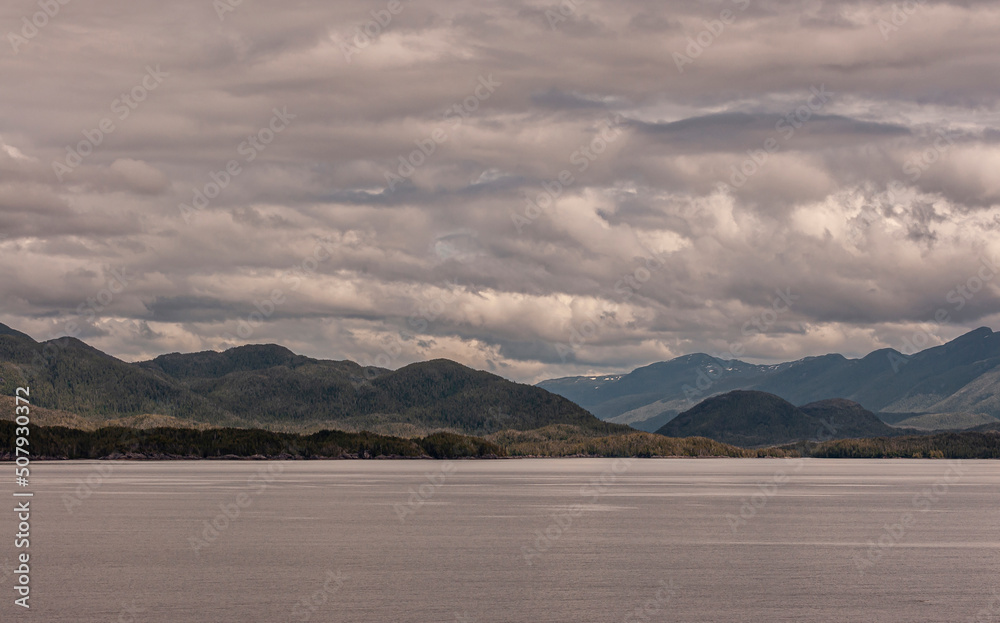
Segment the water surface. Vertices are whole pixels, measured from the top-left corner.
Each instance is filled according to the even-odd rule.
[[[547,622],[594,621],[801,621],[946,622],[1000,619],[1000,462],[903,460],[555,459],[483,461],[167,462],[139,463],[56,462],[33,464],[31,620],[49,623],[103,621],[174,622],[382,621],[387,622],[474,621]],[[0,620],[29,620],[13,603],[13,578],[0,567],[4,596]],[[8,512],[0,564],[12,562],[15,522]]]

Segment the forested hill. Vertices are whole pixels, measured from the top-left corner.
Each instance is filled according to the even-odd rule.
[[[919,432],[911,430],[892,428],[881,421],[872,413],[854,402],[841,399],[821,401],[798,407],[775,395],[757,391],[738,390],[706,399],[691,409],[677,416],[656,432],[671,437],[701,436],[729,444],[747,447],[762,447],[799,441],[892,436]]]
[[[71,337],[42,343],[0,324],[0,374],[3,394],[10,396],[18,385],[30,385],[32,401],[37,406],[100,421],[145,414],[157,414],[194,422],[285,431],[311,431],[326,428],[414,436],[441,430],[480,436],[507,429],[530,430],[554,424],[566,424],[605,434],[627,431],[627,427],[605,423],[568,400],[537,387],[517,383],[443,359],[412,364],[395,371],[363,366],[353,362],[320,360],[298,355],[278,345],[249,345],[218,352],[164,355],[147,362],[126,363]]]

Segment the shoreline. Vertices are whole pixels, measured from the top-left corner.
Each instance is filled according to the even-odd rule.
[[[488,461],[557,459],[562,460],[585,459],[607,459],[674,460],[683,459],[706,460],[718,459],[779,461],[800,459],[849,461],[856,460],[928,461],[974,460],[979,461],[995,461],[1000,459],[987,457],[943,457],[859,457],[763,456],[745,457],[718,455],[688,456],[684,455],[632,456],[575,455],[561,456],[532,455],[528,456],[496,456],[437,458],[429,456],[383,456],[363,458],[355,456],[327,457],[267,456],[263,455],[207,457],[154,455],[155,456],[131,456],[90,458],[44,457],[32,457],[32,462],[105,462],[128,463],[165,462],[208,462],[291,461],[297,462],[318,461]],[[0,464],[14,464],[14,459],[0,458]]]

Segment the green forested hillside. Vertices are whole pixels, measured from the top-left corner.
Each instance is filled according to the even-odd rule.
[[[830,399],[811,403],[798,407],[802,412],[818,420],[826,431],[823,437],[838,438],[884,436],[891,436],[901,434],[900,428],[894,428],[886,424],[873,413],[855,402],[844,399]]]
[[[803,455],[819,458],[925,458],[974,459],[1000,458],[1000,432],[974,432],[965,431],[958,433],[944,433],[916,436],[903,436],[888,438],[847,439],[816,443],[807,443],[782,447],[786,450],[798,452]]]
[[[743,446],[763,446],[803,439],[814,439],[822,433],[820,422],[803,414],[793,405],[778,397],[761,392],[745,391],[733,391],[704,401],[673,419],[656,432],[669,437],[681,437],[698,436]]]
[[[699,436],[744,447],[758,447],[788,443],[792,441],[899,435],[912,432],[891,427],[882,422],[872,413],[854,402],[841,399],[825,400],[798,407],[777,396],[763,392],[738,390],[707,399],[673,419],[656,432],[671,437]]]
[[[536,387],[514,383],[490,373],[474,370],[448,360],[423,361],[394,371],[362,366],[350,361],[324,361],[301,356],[277,345],[250,345],[217,352],[166,355],[132,365],[105,354],[72,337],[41,344],[4,326],[0,333],[0,374],[3,392],[10,396],[17,386],[30,385],[34,405],[98,421],[148,414],[154,414],[220,426],[253,427],[289,432],[335,429],[423,436],[436,431],[483,435],[507,429],[527,430],[553,424],[567,424],[597,431],[629,431],[628,427],[604,423],[570,401]]]
[[[0,376],[3,380],[0,390],[4,395],[12,395],[17,386],[30,386],[32,403],[45,408],[64,411],[99,420],[149,413],[158,413],[218,424],[237,423],[231,415],[166,376],[148,371],[105,354],[74,338],[63,338],[44,343],[36,343],[30,338],[0,333]]]
[[[553,425],[539,429],[526,431],[504,431],[490,435],[488,439],[502,447],[509,456],[530,456],[553,457],[576,456],[625,457],[733,457],[742,458],[795,456],[795,451],[775,448],[747,449],[701,437],[671,438],[660,435],[633,430],[629,432],[602,435],[565,425]]]
[[[408,439],[364,433],[350,433],[339,431],[322,431],[307,436],[252,429],[234,429],[228,428],[205,430],[162,428],[143,430],[118,427],[107,427],[92,431],[55,427],[33,427],[30,437],[32,455],[36,458],[94,459],[107,458],[190,458],[195,459],[248,457],[271,458],[333,458],[422,457],[441,458],[498,457],[506,455],[501,447],[484,439],[439,432],[420,439]],[[13,460],[11,449],[16,425],[10,421],[0,421],[0,460]]]
[[[492,458],[526,456],[562,457],[569,456],[630,457],[675,456],[688,457],[726,456],[731,457],[794,456],[795,450],[776,449],[748,450],[702,438],[672,439],[648,433],[609,434],[572,425],[553,425],[530,431],[503,431],[484,438],[440,432],[420,438],[403,438],[365,433],[322,431],[307,436],[254,429],[225,428],[208,430],[161,428],[140,430],[115,426],[89,431],[60,427],[32,427],[30,448],[34,459],[193,459],[232,458],[304,459],[341,458]],[[0,461],[11,461],[15,424],[0,420]]]

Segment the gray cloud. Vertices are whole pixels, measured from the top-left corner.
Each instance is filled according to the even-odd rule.
[[[388,3],[303,1],[271,8],[244,2],[220,20],[210,1],[138,1],[66,6],[32,37],[0,53],[0,70],[10,86],[0,107],[0,320],[43,340],[69,331],[126,360],[252,342],[276,342],[312,356],[370,361],[381,355],[394,366],[444,356],[520,380],[625,369],[695,351],[718,353],[741,341],[750,360],[769,361],[840,351],[851,356],[890,346],[921,329],[943,341],[979,324],[1000,325],[1000,277],[966,298],[957,289],[974,281],[984,258],[1000,261],[1000,146],[996,75],[1000,15],[989,2],[926,2],[897,25],[891,4],[822,1],[584,2],[569,11],[561,3],[405,3],[386,25],[372,21]],[[798,297],[767,329],[745,336],[743,327],[769,310],[779,289]],[[0,8],[0,31],[18,34],[35,6],[9,3]],[[820,86],[835,94],[818,109],[800,112]],[[269,128],[277,108],[293,116],[279,132]],[[206,205],[185,220],[179,205],[191,205],[201,193]],[[71,163],[70,152],[80,156],[71,171],[57,175],[52,162]],[[674,54],[692,55],[680,72]],[[609,120],[622,133],[607,141]],[[724,9],[734,16],[718,30]],[[163,79],[152,89],[150,69]]]

